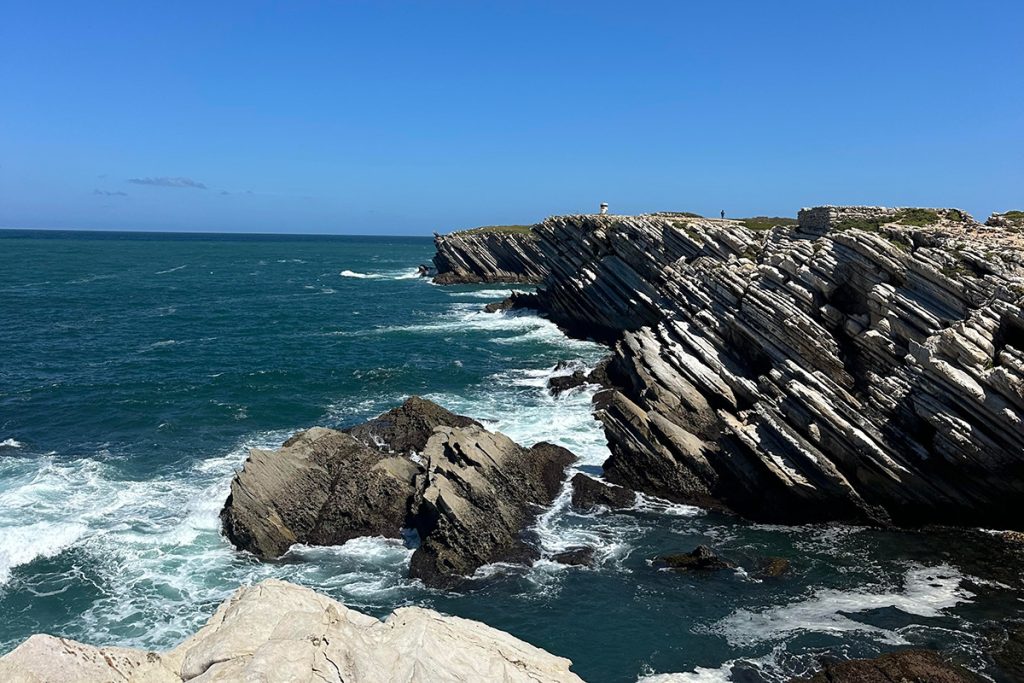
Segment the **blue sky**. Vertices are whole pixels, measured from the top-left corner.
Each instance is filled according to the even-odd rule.
[[[1024,2],[1000,2],[578,2],[76,2],[0,2],[0,227],[421,234],[483,224],[534,222],[549,214],[593,211],[601,200],[619,213],[659,210],[794,215],[800,206],[829,203],[959,206],[982,218],[992,211],[1024,207]]]

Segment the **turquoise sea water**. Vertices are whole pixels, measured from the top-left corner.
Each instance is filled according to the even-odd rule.
[[[49,632],[92,643],[167,649],[196,629],[239,584],[274,577],[302,583],[380,617],[398,605],[419,604],[485,622],[574,661],[574,670],[590,681],[632,681],[665,673],[680,681],[775,681],[805,671],[825,652],[864,657],[910,645],[938,647],[1001,681],[980,650],[981,639],[1003,618],[1024,614],[1018,593],[972,575],[972,562],[985,555],[985,545],[954,547],[950,537],[827,526],[788,528],[751,524],[692,508],[647,499],[622,514],[574,515],[564,495],[537,525],[545,556],[582,543],[598,548],[596,569],[565,568],[542,559],[530,568],[489,567],[458,594],[426,589],[405,577],[410,551],[397,542],[363,538],[336,548],[295,547],[281,562],[261,563],[233,549],[220,534],[217,514],[249,447],[275,447],[296,430],[315,425],[344,426],[366,419],[417,393],[480,420],[525,444],[549,439],[578,454],[577,468],[597,475],[607,453],[600,427],[590,416],[590,390],[552,399],[543,387],[559,360],[591,365],[605,353],[599,345],[567,339],[551,323],[531,314],[482,314],[482,304],[506,296],[507,286],[437,288],[414,274],[433,252],[428,238],[301,237],[0,231],[0,624],[0,654],[35,632]],[[652,569],[648,560],[657,553],[686,551],[707,542],[742,568],[709,576],[687,576]],[[786,556],[793,571],[780,579],[758,580],[753,569],[763,556]]]

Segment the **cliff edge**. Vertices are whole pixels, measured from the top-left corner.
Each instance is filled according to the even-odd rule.
[[[439,284],[507,283],[536,284],[543,280],[547,272],[543,254],[538,247],[538,236],[530,226],[492,226],[434,236],[436,251],[433,261],[438,272],[433,281]]]

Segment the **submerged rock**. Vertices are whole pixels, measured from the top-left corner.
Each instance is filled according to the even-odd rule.
[[[571,506],[580,511],[588,511],[601,506],[611,509],[620,509],[632,507],[636,501],[636,496],[635,492],[620,486],[609,485],[578,472],[571,480],[572,491]]]
[[[242,587],[218,609],[203,628],[170,651],[157,653],[121,648],[100,648],[46,635],[34,635],[0,660],[0,680],[16,683],[82,683],[104,681],[133,681],[158,683],[260,681],[321,681],[325,683],[365,683],[493,680],[531,682],[542,681],[581,682],[570,670],[571,661],[555,656],[484,624],[416,607],[399,608],[382,622],[311,590],[274,579],[249,587]]]
[[[591,547],[577,547],[556,554],[551,557],[551,560],[561,564],[573,566],[592,566],[594,562],[595,549]]]
[[[566,466],[575,458],[569,451],[544,442],[525,449],[498,432],[492,434],[471,418],[456,415],[425,399],[412,397],[399,407],[344,432],[315,427],[291,438],[276,453],[254,449],[231,485],[231,493],[221,513],[225,533],[234,545],[264,558],[277,558],[293,544],[336,545],[360,536],[401,537],[403,528],[416,528],[422,539],[411,560],[410,575],[434,586],[449,585],[487,563],[502,561],[524,561],[535,554],[521,536],[542,508],[557,496]]]
[[[667,568],[676,571],[715,571],[735,568],[736,564],[718,557],[707,545],[700,545],[689,553],[681,554],[671,554],[658,556],[653,563],[654,568]]]
[[[821,671],[808,678],[793,679],[792,683],[979,683],[982,679],[963,668],[948,662],[935,652],[924,650],[909,650],[901,652],[886,654],[876,658],[826,663]]]
[[[761,559],[758,563],[758,567],[755,573],[756,576],[762,578],[777,578],[789,572],[791,565],[789,560],[781,557],[767,557]]]

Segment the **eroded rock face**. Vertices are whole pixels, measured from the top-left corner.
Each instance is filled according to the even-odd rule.
[[[98,648],[46,635],[34,635],[0,660],[0,680],[12,683],[94,683],[98,681],[126,681],[153,683],[225,683],[239,681],[322,681],[326,683],[384,683],[392,681],[452,682],[477,680],[579,682],[569,660],[555,656],[486,625],[416,607],[399,608],[383,622],[353,610],[311,590],[281,581],[272,580],[240,589],[221,606],[202,629],[169,652],[156,653],[120,648]]]
[[[851,660],[826,664],[822,671],[809,678],[794,679],[791,683],[886,683],[890,682],[911,683],[980,683],[981,679],[963,668],[947,662],[937,653],[925,650],[908,650],[889,654],[872,659]]]
[[[571,503],[573,508],[582,511],[589,511],[599,507],[605,507],[613,510],[632,507],[636,501],[636,493],[620,486],[611,486],[581,473],[577,473],[571,480],[572,492]]]
[[[411,560],[410,575],[436,587],[449,585],[489,562],[529,560],[535,552],[522,535],[541,509],[557,496],[566,466],[575,458],[569,451],[544,442],[525,449],[500,433],[490,433],[474,420],[454,414],[429,401],[413,396],[404,405],[344,432],[315,427],[291,438],[276,452],[254,450],[232,482],[231,493],[221,514],[225,533],[234,545],[264,558],[278,558],[293,544],[336,545],[360,536],[400,537],[404,528],[416,528],[422,540]]]
[[[567,216],[550,218],[536,227],[549,274],[537,293],[541,309],[572,333],[611,341],[616,348],[607,372],[612,388],[597,395],[599,413],[613,454],[604,466],[607,480],[675,501],[729,509],[759,520],[786,522],[835,520],[912,525],[931,522],[1024,529],[1024,370],[1024,260],[1016,233],[979,225],[963,211],[825,207],[800,213],[801,225],[753,232],[736,221],[648,216]]]
[[[466,231],[434,236],[436,255],[432,258],[438,272],[433,281],[439,284],[497,283],[539,283],[547,273],[542,254],[537,247],[537,236],[532,233],[518,233],[475,231]]]

